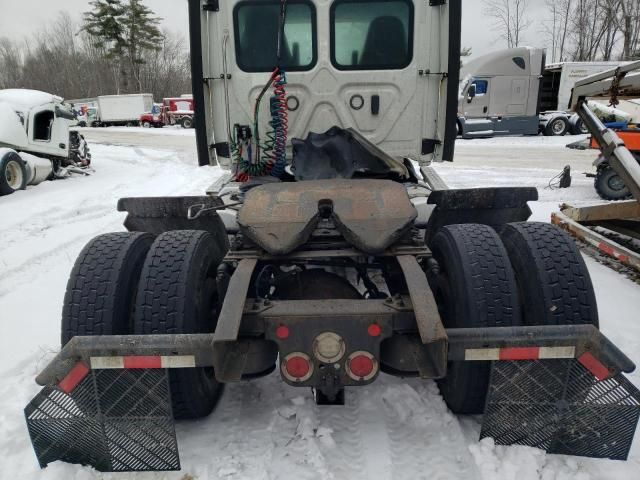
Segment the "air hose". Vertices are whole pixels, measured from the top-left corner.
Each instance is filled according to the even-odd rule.
[[[254,116],[253,135],[255,139],[255,149],[251,149],[251,140],[239,143],[235,133],[231,143],[232,155],[237,167],[235,174],[236,181],[245,182],[251,177],[269,175],[280,177],[284,174],[286,165],[286,149],[288,133],[288,112],[286,98],[286,74],[282,65],[281,52],[284,39],[284,30],[286,19],[286,12],[287,0],[281,0],[277,45],[277,61],[278,65],[271,74],[269,80],[257,97],[254,109]],[[259,127],[259,115],[261,102],[264,96],[273,85],[273,94],[270,98],[269,105],[270,119],[265,141],[261,143]]]

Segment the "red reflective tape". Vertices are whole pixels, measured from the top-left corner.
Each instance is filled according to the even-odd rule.
[[[539,347],[520,347],[516,348],[500,348],[500,361],[535,360],[539,359]]]
[[[64,393],[68,394],[72,392],[77,386],[88,374],[90,370],[83,362],[78,362],[65,377],[59,382],[58,386]]]
[[[161,356],[126,356],[123,358],[124,368],[127,369],[158,369],[162,368]]]
[[[624,263],[628,263],[630,258],[626,255],[620,252],[611,246],[603,242],[601,242],[598,247],[601,251],[610,256]]]
[[[585,352],[577,360],[586,368],[599,380],[603,380],[607,379],[610,375],[609,369],[605,366],[596,358],[589,352]]]
[[[603,252],[611,256],[615,256],[615,252],[613,248],[605,243],[603,242],[601,242],[598,246],[599,249]]]

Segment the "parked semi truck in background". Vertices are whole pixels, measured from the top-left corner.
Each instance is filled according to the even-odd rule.
[[[171,98],[164,98],[162,104],[154,106],[153,110],[140,116],[139,122],[141,126],[148,128],[151,127],[160,128],[166,125],[180,125],[184,128],[192,128],[194,125],[194,105],[192,96],[186,96]]]
[[[461,76],[458,115],[458,131],[464,138],[487,137],[498,135],[536,135],[540,133],[551,136],[586,133],[578,116],[567,111],[572,88],[576,81],[586,77],[618,66],[617,62],[568,62],[546,65],[545,50],[540,48],[520,47],[491,53],[471,61],[461,69]]]
[[[153,106],[153,94],[132,94],[130,95],[112,95],[100,96],[97,98],[98,112],[98,119],[91,123],[90,126],[129,126],[138,125],[141,115],[152,110]]]
[[[73,173],[85,173],[90,161],[89,149],[83,137],[76,131],[69,128],[77,124],[76,116],[70,104],[64,103],[62,98],[45,92],[22,89],[0,90],[0,196],[13,193],[17,190],[23,190],[29,185],[36,185],[50,179],[64,178]]]

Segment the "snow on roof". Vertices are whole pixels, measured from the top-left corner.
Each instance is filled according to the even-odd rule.
[[[41,105],[54,102],[59,103],[63,101],[63,98],[44,92],[35,90],[23,89],[7,89],[5,90],[0,90],[0,102],[5,102],[13,106],[14,108],[27,110]]]

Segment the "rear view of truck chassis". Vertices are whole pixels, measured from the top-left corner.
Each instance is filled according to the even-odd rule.
[[[530,212],[525,202],[536,198],[535,189],[500,189],[433,192],[428,200],[435,209],[426,226],[417,223],[403,186],[382,180],[304,182],[287,187],[287,196],[318,194],[301,216],[282,223],[267,217],[262,224],[251,218],[284,190],[260,186],[246,196],[239,219],[253,222],[229,238],[215,209],[226,208],[220,198],[122,199],[119,208],[129,210],[128,233],[107,234],[94,239],[80,255],[70,279],[63,313],[62,350],[37,379],[44,389],[26,408],[27,423],[41,466],[56,460],[92,465],[102,471],[171,470],[180,468],[172,418],[200,418],[212,412],[224,383],[255,380],[277,369],[287,384],[311,389],[318,404],[342,404],[349,388],[370,384],[382,373],[436,379],[445,400],[454,413],[484,413],[482,435],[502,444],[532,445],[554,453],[624,459],[628,454],[640,410],[640,392],[622,375],[636,366],[600,333],[592,287],[583,262],[572,240],[549,225],[523,222]],[[360,215],[373,201],[379,205],[373,226]]]
[[[124,232],[101,235],[90,242],[80,254],[69,279],[62,316],[62,350],[36,379],[44,387],[25,409],[27,425],[41,467],[57,460],[90,465],[101,471],[179,470],[180,465],[173,419],[199,419],[212,413],[226,383],[257,380],[276,371],[289,386],[310,390],[319,405],[342,405],[351,388],[372,384],[382,374],[436,380],[447,406],[457,414],[483,414],[482,435],[502,444],[530,445],[555,453],[618,459],[627,458],[640,412],[640,392],[623,376],[636,366],[599,331],[597,305],[586,265],[571,238],[549,224],[530,223],[528,202],[538,200],[535,188],[450,190],[425,163],[419,174],[408,159],[396,160],[355,130],[336,127],[295,143],[291,170],[272,175],[238,173],[216,196],[120,199],[118,209],[128,213]],[[451,19],[451,35],[459,37],[459,0],[446,3],[413,2],[417,12]],[[456,91],[452,89],[444,143],[453,151]],[[224,9],[219,1],[190,1],[192,18]],[[443,85],[456,74],[460,45],[452,40],[449,73],[434,83]],[[196,104],[202,100],[194,88]]]

